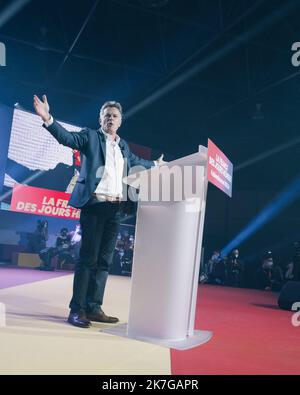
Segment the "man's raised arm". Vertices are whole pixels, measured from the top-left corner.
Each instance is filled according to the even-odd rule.
[[[74,133],[68,131],[57,122],[53,118],[50,113],[50,108],[47,99],[46,95],[42,95],[42,100],[40,100],[38,96],[34,95],[33,105],[36,112],[41,118],[44,122],[43,126],[47,129],[60,144],[82,151],[87,141],[87,134],[85,130],[78,132]]]

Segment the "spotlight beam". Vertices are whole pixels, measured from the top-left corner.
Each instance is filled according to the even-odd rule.
[[[295,201],[300,195],[300,176],[299,176],[268,204],[238,235],[223,248],[221,253],[223,257],[228,254],[232,249],[237,247],[249,238],[256,232],[277,215],[285,208]]]
[[[285,150],[295,145],[300,143],[300,137],[298,137],[286,143],[281,144],[256,156],[249,159],[243,162],[236,166],[235,165],[234,172],[235,172],[239,171],[247,167],[263,160],[267,158]]]
[[[39,171],[38,171],[34,174],[20,182],[15,188],[22,187],[22,185],[26,185],[35,179],[40,177],[41,175],[45,173],[45,170],[41,170]],[[11,189],[0,196],[0,202],[7,198],[7,197],[11,196],[13,192],[13,188],[11,188]]]
[[[6,7],[4,9],[0,14],[0,28],[2,27],[12,18],[25,6],[32,0],[16,0],[14,1]]]

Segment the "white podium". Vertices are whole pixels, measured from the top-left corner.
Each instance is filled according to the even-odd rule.
[[[132,188],[140,188],[139,196],[132,276],[129,317],[128,323],[104,330],[104,332],[148,342],[180,350],[191,348],[207,342],[212,336],[212,332],[201,330],[194,330],[195,316],[204,220],[207,190],[207,149],[200,145],[199,152],[168,163],[162,166],[136,173],[125,180]]]

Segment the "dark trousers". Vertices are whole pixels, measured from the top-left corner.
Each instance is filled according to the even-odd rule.
[[[70,308],[72,313],[96,313],[101,309],[109,268],[112,261],[119,227],[120,213],[120,203],[100,202],[99,203],[88,205],[81,209],[80,221],[82,232],[81,248],[79,255],[79,261],[76,263],[73,286],[73,296],[70,303]]]

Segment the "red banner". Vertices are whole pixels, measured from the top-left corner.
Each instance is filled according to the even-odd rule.
[[[72,207],[68,206],[68,201],[70,197],[70,193],[68,193],[23,185],[14,186],[11,202],[11,210],[14,211],[32,214],[49,216],[63,218],[73,219],[78,220],[80,217],[80,210]]]
[[[208,139],[208,165],[207,169],[208,173],[208,181],[210,182],[227,194],[228,196],[232,197],[232,185],[233,165],[225,155],[212,141]]]

